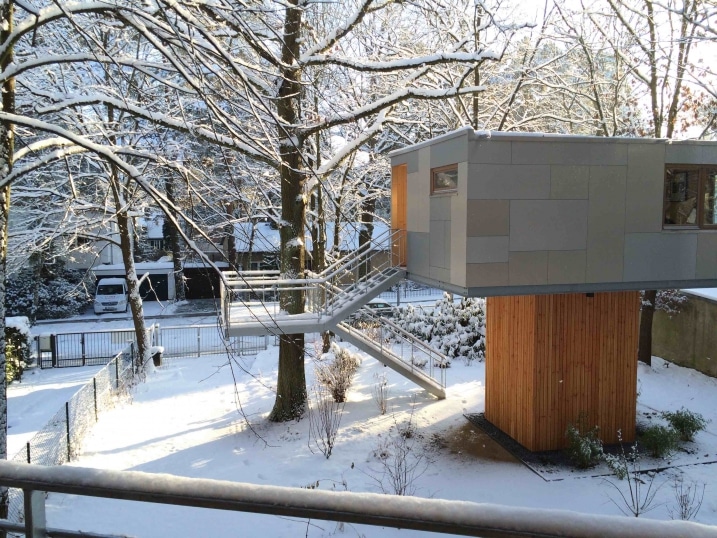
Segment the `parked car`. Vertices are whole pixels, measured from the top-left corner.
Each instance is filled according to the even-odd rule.
[[[121,278],[103,278],[98,281],[95,295],[94,308],[95,315],[105,312],[127,312],[128,308],[128,291],[125,279]]]
[[[369,316],[365,314],[364,308],[376,316],[381,317],[387,317],[389,318],[394,316],[395,310],[391,304],[385,301],[379,299],[375,299],[368,302],[363,308],[358,310],[349,316],[348,321],[351,323],[362,321],[366,321]]]

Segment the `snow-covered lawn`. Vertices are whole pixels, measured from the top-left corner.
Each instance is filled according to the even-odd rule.
[[[277,425],[265,422],[273,403],[278,349],[273,347],[254,358],[233,363],[223,356],[171,360],[150,375],[136,392],[133,404],[104,412],[85,445],[84,456],[72,465],[97,468],[122,469],[297,487],[318,486],[321,490],[389,491],[377,453],[410,419],[416,429],[412,439],[421,458],[414,484],[418,496],[544,508],[557,508],[592,513],[619,515],[616,490],[602,477],[588,477],[546,481],[499,448],[464,418],[463,413],[482,412],[484,396],[484,364],[454,362],[448,373],[447,399],[438,401],[372,359],[365,356],[351,387],[332,457],[328,460],[313,446],[309,437],[309,419]],[[334,523],[116,501],[52,494],[47,502],[50,526],[146,537],[247,536],[323,536],[335,534],[353,536],[405,536],[406,531],[347,525],[341,533]],[[712,420],[706,431],[698,434],[694,447],[708,459],[717,457],[717,381],[657,359],[652,369],[640,365],[640,409],[675,410],[684,406]],[[658,506],[646,516],[669,520],[668,508],[675,503],[672,485],[674,475],[684,475],[686,483],[706,484],[704,502],[696,520],[717,526],[717,464],[686,465],[659,474]],[[27,376],[23,394],[13,385],[10,391],[11,425],[23,424],[25,407],[13,403],[14,398],[28,399],[43,386],[35,383],[80,370],[70,369]],[[389,413],[380,415],[372,394],[377,376],[385,374],[390,382]],[[314,379],[311,359],[306,362],[310,387]]]

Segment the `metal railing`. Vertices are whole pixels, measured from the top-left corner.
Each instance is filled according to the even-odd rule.
[[[379,294],[379,297],[389,302],[393,302],[398,306],[402,301],[412,299],[426,299],[437,296],[442,297],[445,292],[442,290],[423,285],[407,280],[403,280],[389,289]]]
[[[717,538],[717,527],[686,521],[661,521],[637,518],[584,514],[561,510],[526,508],[469,502],[397,496],[369,493],[335,492],[153,474],[134,471],[99,470],[74,467],[40,467],[0,461],[0,485],[23,489],[26,519],[22,525],[0,520],[0,528],[13,532],[24,533],[27,538],[100,536],[79,531],[47,528],[45,501],[48,492],[273,515],[296,518],[306,518],[489,538],[527,537],[622,538],[676,538],[680,537]]]
[[[129,343],[136,340],[134,329],[118,329],[105,331],[62,333],[43,335],[36,337],[38,364],[41,368],[101,365],[108,362]],[[157,323],[152,326],[151,343],[164,347],[163,358],[187,357],[223,353],[228,350],[235,354],[248,355],[267,349],[269,343],[264,336],[251,336],[226,338],[219,326],[215,324],[163,327]]]
[[[395,267],[390,251],[385,250],[387,246],[400,243],[399,238],[403,231],[388,231],[372,239],[355,251],[341,258],[319,273],[306,271],[303,278],[280,278],[279,271],[263,271],[225,272],[220,289],[223,325],[227,328],[231,327],[233,310],[240,310],[247,318],[265,316],[276,317],[280,310],[279,297],[282,293],[297,292],[304,295],[307,312],[314,313],[319,320],[324,316],[332,316],[336,310],[345,306],[350,299],[363,292],[372,280],[380,280],[384,272]]]
[[[386,352],[396,356],[413,370],[427,375],[438,382],[445,388],[446,384],[446,372],[450,362],[449,358],[395,324],[384,316],[378,315],[367,308],[362,308],[357,313],[354,322],[341,324],[344,330],[362,335],[375,343],[381,353]]]

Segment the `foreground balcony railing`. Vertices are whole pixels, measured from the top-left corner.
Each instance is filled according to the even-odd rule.
[[[717,527],[682,521],[658,521],[646,519],[582,514],[566,511],[523,508],[469,502],[392,496],[369,493],[333,492],[181,477],[132,471],[119,471],[88,469],[73,467],[46,467],[0,461],[0,485],[23,489],[25,502],[25,524],[21,525],[0,520],[0,529],[22,534],[29,538],[107,536],[77,531],[48,528],[45,515],[45,500],[47,492],[205,508],[315,519],[490,538],[522,537],[631,538],[717,537]]]

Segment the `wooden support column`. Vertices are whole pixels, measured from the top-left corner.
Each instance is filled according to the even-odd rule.
[[[636,415],[637,355],[639,308],[639,291],[500,297],[489,297],[487,303],[486,338],[486,391],[485,418],[531,451],[560,449],[566,446],[565,430],[583,415],[589,428],[596,425],[605,444],[616,443],[619,429],[625,442],[634,440]]]

